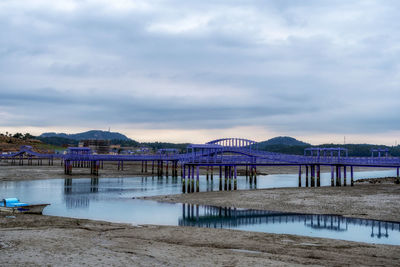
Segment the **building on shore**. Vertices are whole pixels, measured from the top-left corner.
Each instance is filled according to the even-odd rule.
[[[89,147],[94,153],[99,154],[109,154],[110,150],[110,141],[108,140],[81,140],[79,143],[79,147]]]

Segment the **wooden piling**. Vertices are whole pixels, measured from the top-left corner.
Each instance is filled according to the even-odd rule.
[[[347,180],[346,182],[347,176],[347,170],[346,166],[343,166],[343,180],[344,178],[343,185],[346,186],[347,186]]]
[[[331,186],[334,186],[334,166],[331,166]]]
[[[320,187],[321,186],[320,179],[321,174],[320,169],[320,165],[317,165],[317,187]]]

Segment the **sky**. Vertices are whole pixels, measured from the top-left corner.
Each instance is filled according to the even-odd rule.
[[[103,0],[31,0],[27,1],[1,0],[0,5],[0,132],[27,132],[38,135],[44,132],[58,132],[73,133],[94,129],[117,131],[139,141],[161,141],[201,143],[223,137],[240,137],[261,141],[276,136],[291,136],[313,144],[326,143],[372,143],[392,145],[400,141],[400,38],[400,2],[388,0],[323,1],[317,0],[204,0],[200,1],[160,0],[151,1]]]

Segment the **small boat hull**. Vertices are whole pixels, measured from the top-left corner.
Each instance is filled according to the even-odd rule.
[[[51,204],[36,204],[34,205],[30,205],[15,207],[8,207],[0,206],[0,212],[17,213],[39,214],[42,214],[44,208]]]

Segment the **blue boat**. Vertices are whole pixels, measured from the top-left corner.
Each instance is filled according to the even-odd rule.
[[[44,208],[51,204],[29,204],[20,202],[19,199],[15,198],[4,198],[0,203],[0,212],[15,213],[23,213],[38,214],[42,214]]]

